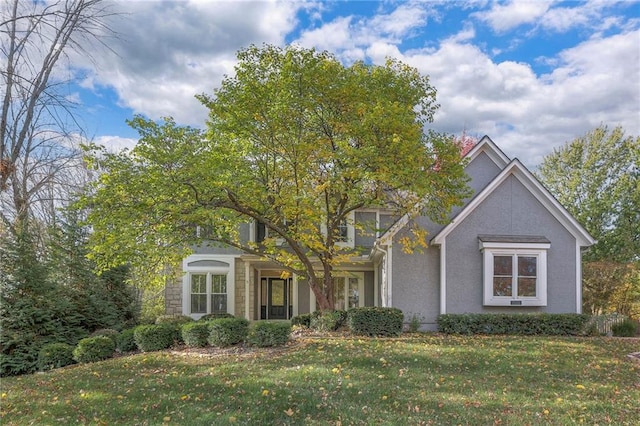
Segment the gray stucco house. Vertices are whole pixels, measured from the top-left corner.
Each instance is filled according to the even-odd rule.
[[[374,222],[380,231],[376,235],[362,234],[351,225],[345,228],[345,243],[361,249],[335,276],[336,309],[360,306],[386,306],[400,308],[407,317],[418,316],[426,329],[436,329],[437,315],[445,313],[524,312],[581,313],[581,251],[595,243],[594,239],[537,180],[518,159],[510,160],[486,135],[467,155],[466,171],[471,179],[469,183],[474,192],[464,205],[452,212],[451,221],[446,225],[435,224],[424,217],[414,219],[429,232],[430,246],[421,252],[405,253],[399,242],[410,226],[407,216],[396,220],[385,210],[363,210],[355,212],[352,221]],[[206,313],[223,311],[252,320],[265,319],[286,319],[316,310],[315,299],[306,282],[296,276],[283,278],[281,269],[269,261],[228,248],[203,247],[184,260],[180,279],[166,288],[166,313],[179,313],[198,318]],[[255,224],[246,226],[245,237],[258,241],[266,232]]]

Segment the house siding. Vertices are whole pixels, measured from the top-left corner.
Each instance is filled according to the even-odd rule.
[[[575,238],[553,216],[522,184],[516,177],[510,176],[500,185],[468,216],[446,237],[447,268],[446,273],[446,313],[481,312],[544,312],[557,313],[576,312],[576,275]],[[483,254],[479,249],[478,234],[513,235],[538,235],[547,237],[551,243],[547,258],[547,307],[483,307]]]

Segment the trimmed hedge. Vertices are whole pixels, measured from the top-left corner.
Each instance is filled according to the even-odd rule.
[[[111,338],[117,345],[117,337],[119,334],[118,330],[107,328],[102,328],[104,329],[99,329],[90,334],[89,337],[105,336]]]
[[[207,341],[209,334],[209,324],[206,322],[197,321],[199,322],[194,322],[182,324],[181,331],[182,338],[185,344],[190,347],[203,347],[207,345]]]
[[[41,370],[48,370],[63,367],[69,365],[74,364],[73,354],[74,346],[64,343],[51,343],[43,346],[39,352],[38,361],[38,368]]]
[[[351,332],[357,335],[378,336],[399,336],[402,332],[404,316],[401,310],[396,308],[374,307],[361,307],[348,310],[347,322]]]
[[[300,326],[308,328],[310,328],[312,315],[311,313],[306,313],[308,314],[302,314],[295,316],[291,319],[291,325],[294,326]]]
[[[258,321],[250,325],[247,339],[247,343],[252,346],[261,347],[281,346],[286,344],[289,339],[291,332],[291,325],[289,322],[279,321]]]
[[[638,323],[628,318],[623,321],[612,325],[611,329],[613,336],[620,337],[634,337],[638,330]]]
[[[497,334],[520,335],[556,335],[560,336],[583,335],[587,333],[587,327],[590,316],[585,314],[550,314],[546,313],[524,314],[444,314],[438,316],[438,331],[449,334]]]
[[[115,344],[113,340],[106,336],[98,336],[94,337],[90,337],[80,340],[78,344],[73,351],[73,359],[79,363],[90,363],[104,360],[112,357],[115,350]]]
[[[202,316],[198,321],[210,321],[215,319],[228,318],[234,318],[234,315],[224,312],[226,313],[213,313],[207,314]]]
[[[196,320],[186,315],[176,314],[174,315],[161,315],[156,318],[155,323],[156,325],[169,323],[174,324],[183,325],[181,324],[192,322]]]
[[[171,347],[174,343],[176,336],[176,328],[175,324],[169,323],[163,323],[165,324],[141,325],[134,329],[134,339],[137,346],[141,351],[145,352],[161,350]]]
[[[334,311],[317,311],[311,314],[310,323],[310,328],[322,332],[334,331],[345,325],[347,318],[347,311],[336,310]]]
[[[244,318],[237,318],[226,318],[218,319],[208,322],[209,328],[209,333],[207,341],[210,345],[214,346],[223,347],[235,345],[244,341],[248,335],[249,321]]]
[[[120,352],[129,352],[134,351],[138,349],[138,347],[135,341],[134,332],[134,328],[124,329],[120,334],[117,335],[116,340],[116,349]]]

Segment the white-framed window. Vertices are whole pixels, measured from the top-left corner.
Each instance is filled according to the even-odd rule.
[[[233,313],[234,299],[233,278],[235,257],[228,255],[192,255],[183,260],[183,269],[185,273],[183,277],[183,300],[182,309],[183,313],[197,319],[206,314],[213,313]]]
[[[551,245],[547,243],[520,243],[486,242],[480,241],[480,247],[483,252],[484,274],[483,281],[484,305],[489,306],[547,306],[547,250]]]
[[[333,278],[334,290],[334,305],[336,310],[347,310],[351,308],[364,306],[364,273],[353,272],[355,273],[348,273],[343,276],[336,276]]]

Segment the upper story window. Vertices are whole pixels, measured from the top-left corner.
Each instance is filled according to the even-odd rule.
[[[543,237],[517,236],[484,236],[479,236],[480,242],[480,248],[483,253],[484,271],[484,306],[547,306],[547,251],[550,247],[549,241]]]

